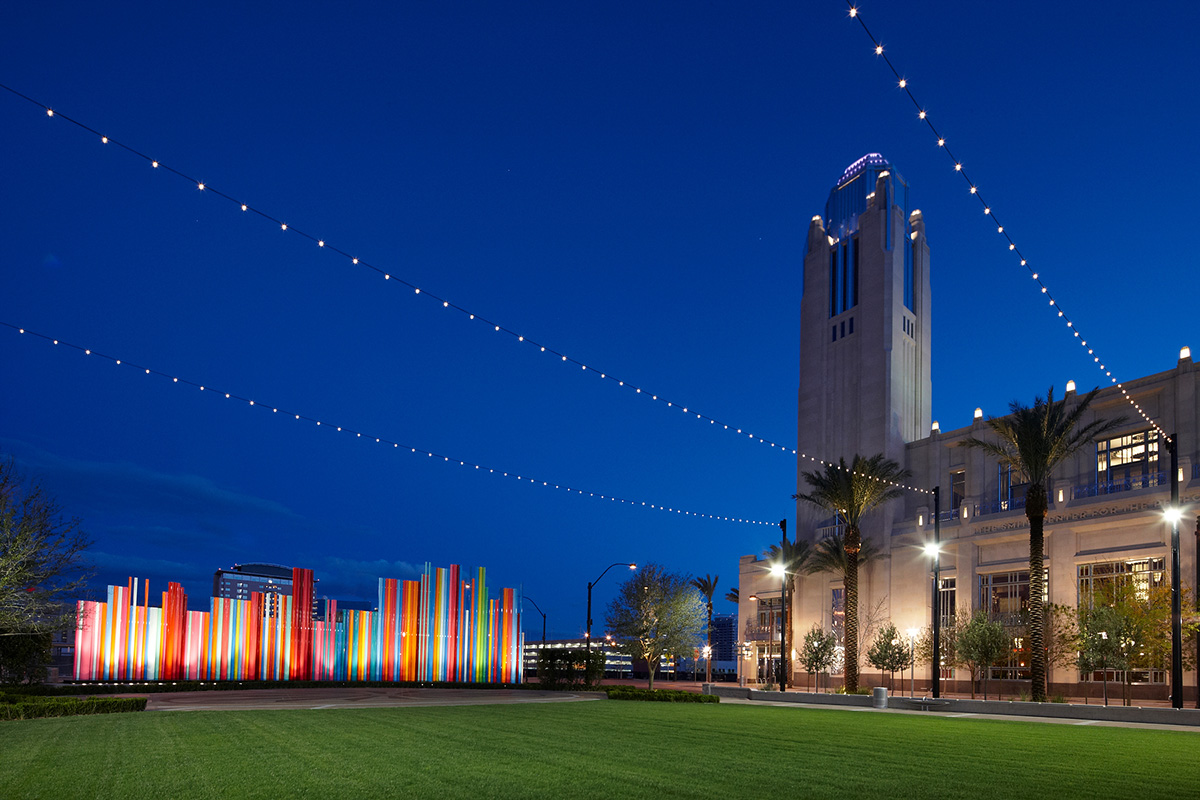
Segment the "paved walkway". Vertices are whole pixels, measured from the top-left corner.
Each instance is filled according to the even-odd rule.
[[[567,702],[603,699],[604,693],[543,691],[522,689],[514,690],[439,689],[433,688],[330,688],[315,688],[207,691],[150,694],[147,711],[228,710],[381,708]]]
[[[994,714],[956,713],[945,713],[896,708],[878,709],[871,707],[764,701],[722,697],[720,703],[766,706],[781,708],[843,711],[865,713],[918,715],[927,717],[934,716],[945,719],[967,719],[1013,721],[1093,727],[1109,727],[1165,730],[1200,734],[1200,729],[1193,725],[1181,725],[1103,720],[1084,720],[1065,718]]]

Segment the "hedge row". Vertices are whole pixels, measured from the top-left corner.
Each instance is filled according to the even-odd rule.
[[[705,695],[680,690],[668,689],[644,689],[635,686],[619,686],[603,687],[609,699],[618,700],[694,703],[718,703],[720,699],[717,695]]]
[[[147,698],[52,698],[15,695],[0,696],[0,720],[19,720],[52,717],[144,711],[147,704]]]

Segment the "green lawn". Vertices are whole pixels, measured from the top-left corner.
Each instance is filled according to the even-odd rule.
[[[1200,733],[764,707],[598,701],[594,702],[461,707],[299,711],[157,712],[0,722],[0,797],[188,798],[531,797],[973,797],[1195,797],[1200,789]]]

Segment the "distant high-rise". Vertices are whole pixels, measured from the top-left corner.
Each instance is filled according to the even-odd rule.
[[[276,564],[262,563],[235,564],[231,569],[219,569],[213,575],[213,597],[249,600],[251,592],[288,596],[292,595],[293,572],[292,568]]]
[[[828,195],[825,219],[814,215],[808,231],[801,310],[798,452],[826,459],[880,453],[903,464],[905,444],[927,436],[931,425],[930,314],[929,252],[920,210],[909,210],[908,185],[882,155],[872,152],[849,165]],[[800,457],[800,471],[812,470],[813,462]]]

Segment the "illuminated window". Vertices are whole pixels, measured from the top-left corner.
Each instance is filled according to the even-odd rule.
[[[1149,602],[1157,589],[1165,589],[1168,585],[1164,558],[1145,559],[1087,564],[1078,565],[1078,593],[1077,600],[1080,606],[1093,606],[1097,601],[1110,604],[1117,599],[1118,590],[1125,587],[1132,587],[1134,598],[1140,602]]]

